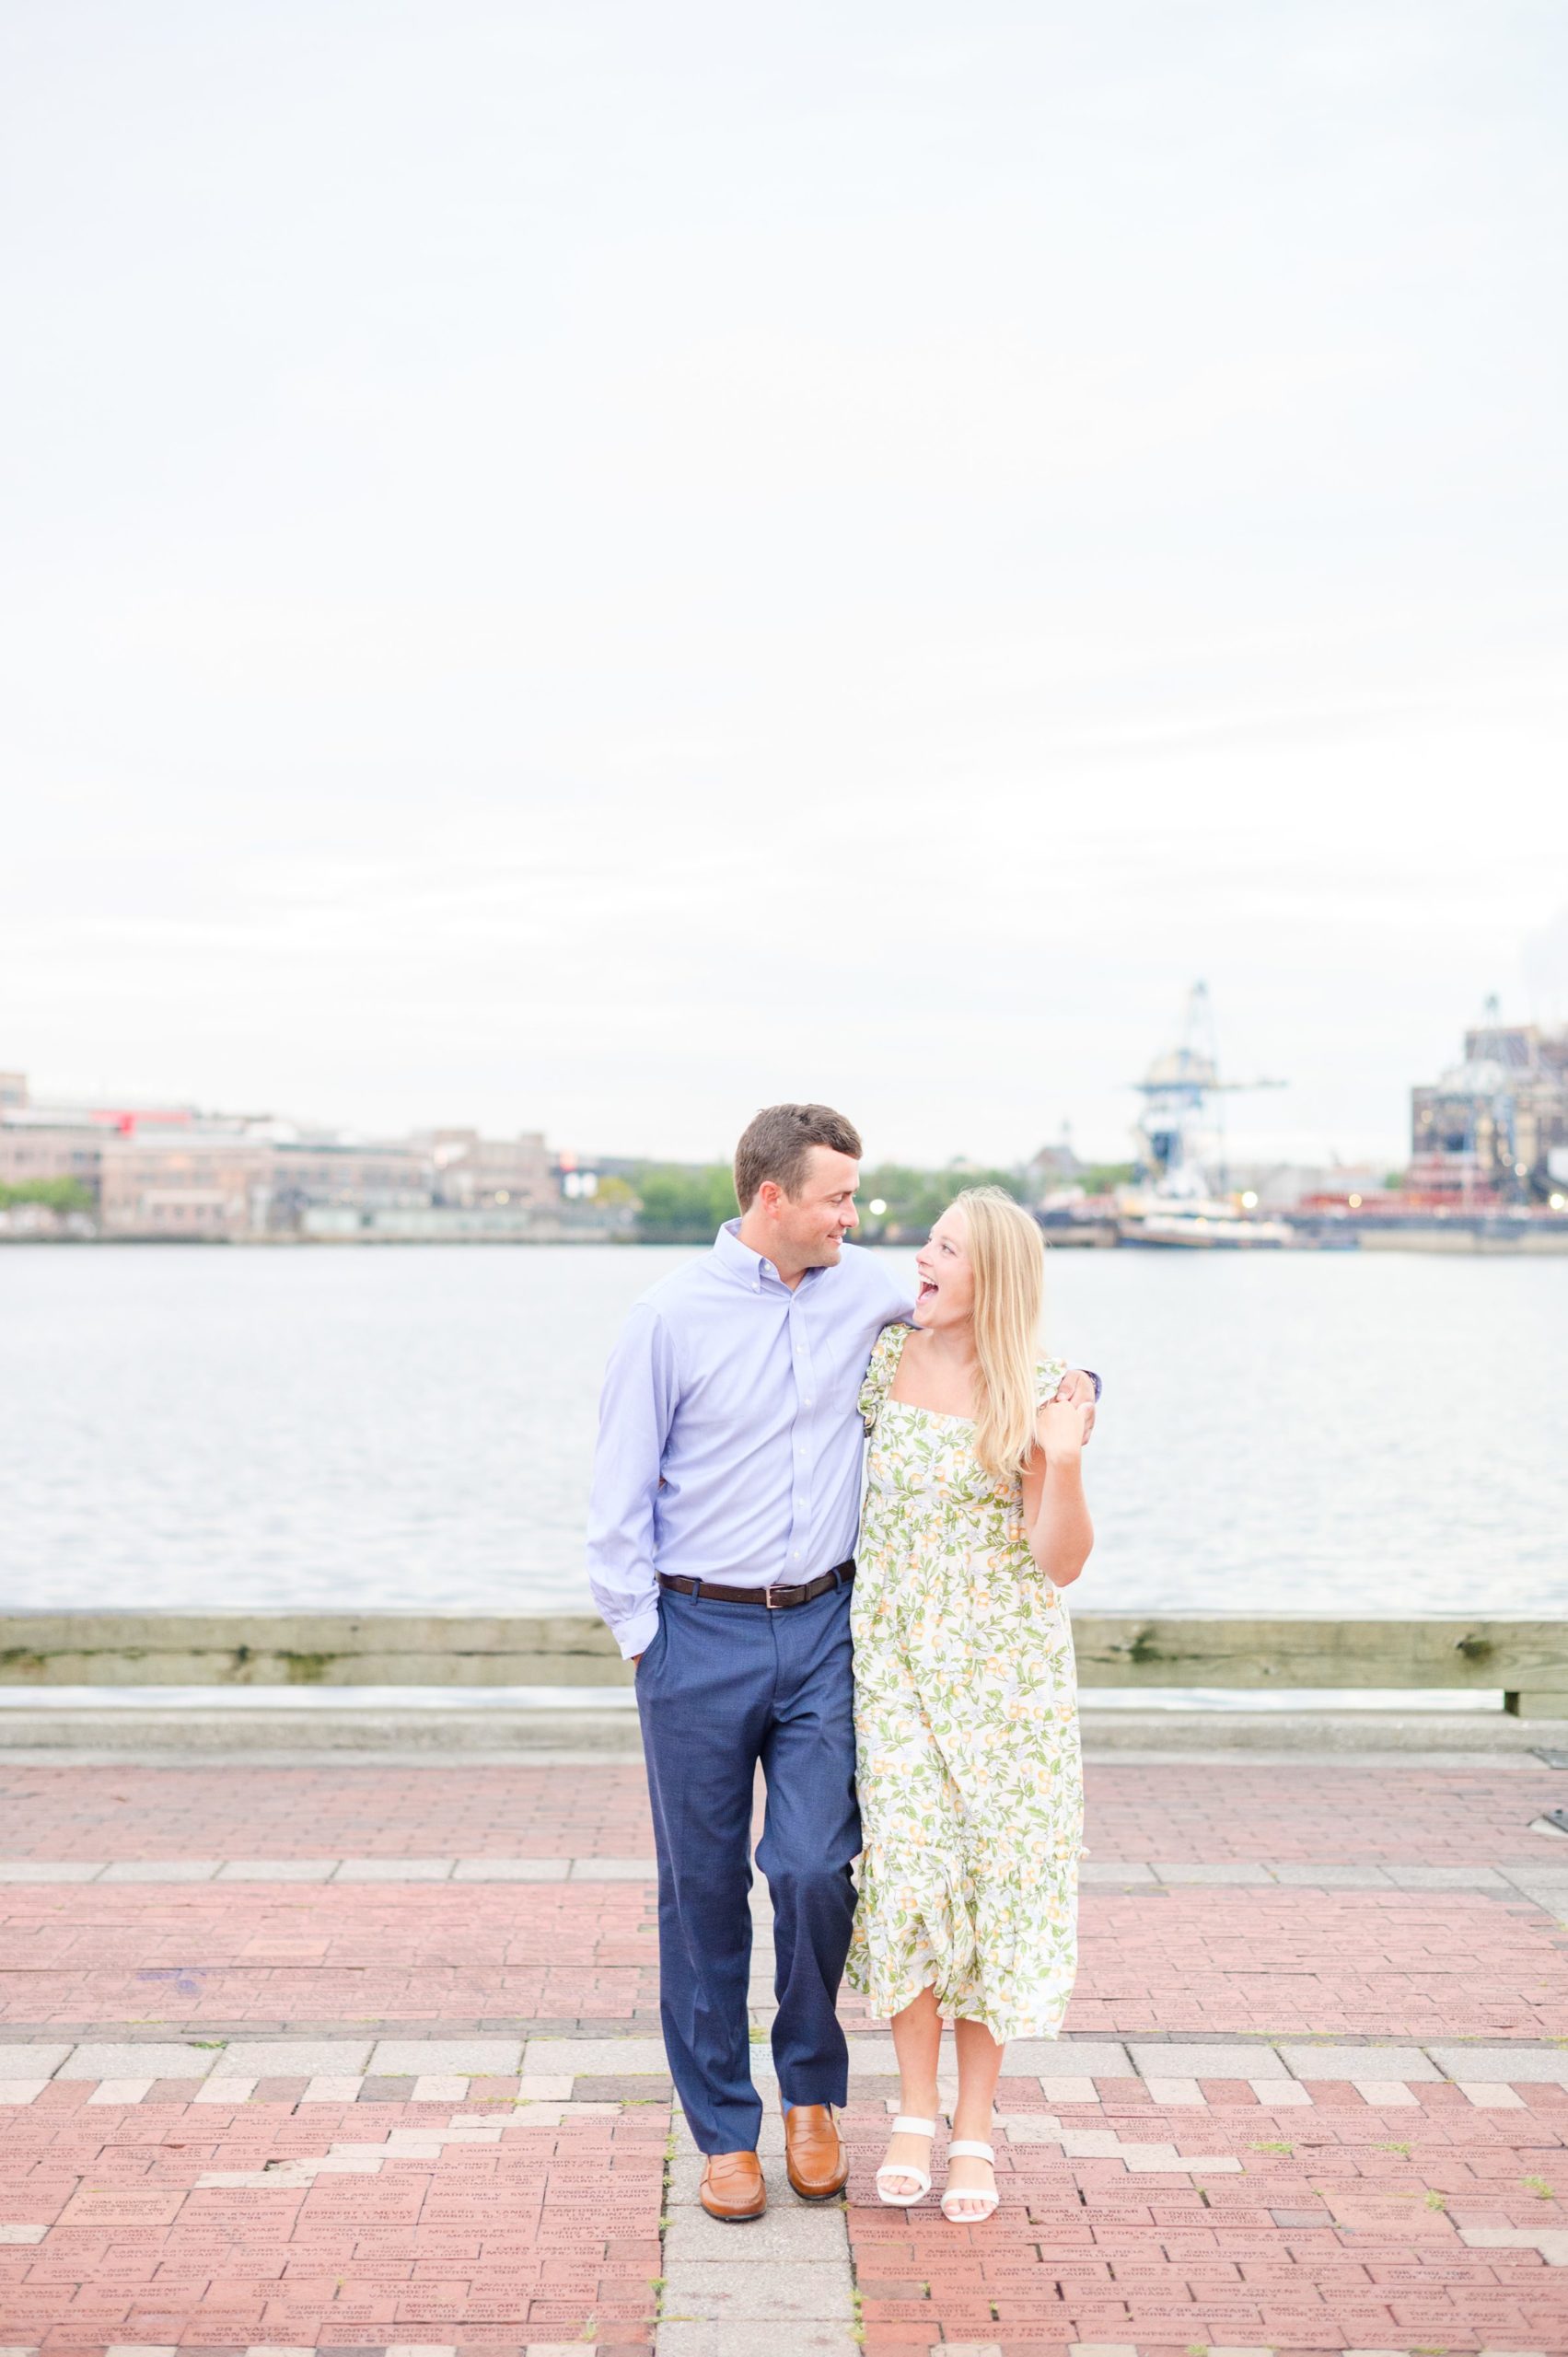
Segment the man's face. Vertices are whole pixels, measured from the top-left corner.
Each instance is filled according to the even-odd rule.
[[[843,1240],[859,1224],[854,1200],[859,1176],[857,1160],[825,1146],[813,1146],[797,1194],[793,1197],[770,1190],[779,1241],[797,1266],[804,1268],[836,1265]]]

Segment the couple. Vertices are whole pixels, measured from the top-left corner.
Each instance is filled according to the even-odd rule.
[[[1059,1590],[1077,1576],[1093,1543],[1079,1469],[1099,1379],[1037,1360],[1044,1252],[1035,1223],[998,1190],[960,1195],[920,1252],[915,1301],[881,1254],[850,1249],[862,1140],[844,1117],[821,1105],[778,1105],[757,1114],[734,1158],[739,1218],[721,1227],[711,1253],[666,1276],[634,1306],[607,1370],[588,1527],[594,1597],[635,1673],[658,1861],[662,2025],[674,2083],[704,2165],[701,2200],[715,2219],[749,2221],[766,2208],[749,2035],[750,1829],[757,1764],[767,1784],[759,1860],[772,1898],[777,2010],[772,2031],[790,2184],[803,2199],[831,2199],[848,2177],[833,2108],[847,2099],[847,2048],[834,2008],[842,1971],[892,2026],[902,2098],[877,2191],[902,2207],[930,2191],[942,2019],[954,2020],[958,2079],[944,2212],[957,2223],[982,2220],[997,2206],[989,2130],[1005,2039],[1056,2035],[1073,1982],[1082,1794],[1071,1634]],[[871,1434],[862,1525],[862,1446]],[[858,1909],[851,1868],[863,1851]]]

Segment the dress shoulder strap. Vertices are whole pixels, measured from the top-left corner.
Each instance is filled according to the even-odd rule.
[[[875,1429],[880,1409],[896,1373],[910,1329],[901,1323],[886,1327],[879,1335],[872,1352],[858,1402],[865,1432],[869,1434]]]

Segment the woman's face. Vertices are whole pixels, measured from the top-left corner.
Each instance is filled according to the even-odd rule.
[[[974,1274],[967,1246],[967,1225],[962,1211],[951,1205],[935,1225],[925,1247],[916,1255],[919,1282],[913,1321],[920,1328],[934,1330],[962,1325],[972,1317],[974,1301]]]

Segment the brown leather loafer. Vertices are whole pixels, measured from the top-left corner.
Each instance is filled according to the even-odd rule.
[[[784,2113],[787,2175],[796,2194],[805,2200],[827,2200],[841,2193],[848,2180],[849,2164],[830,2107],[819,2105],[789,2107]]]
[[[747,2223],[761,2217],[766,2208],[766,2186],[755,2150],[706,2156],[700,2189],[701,2203],[709,2215],[723,2223]]]

